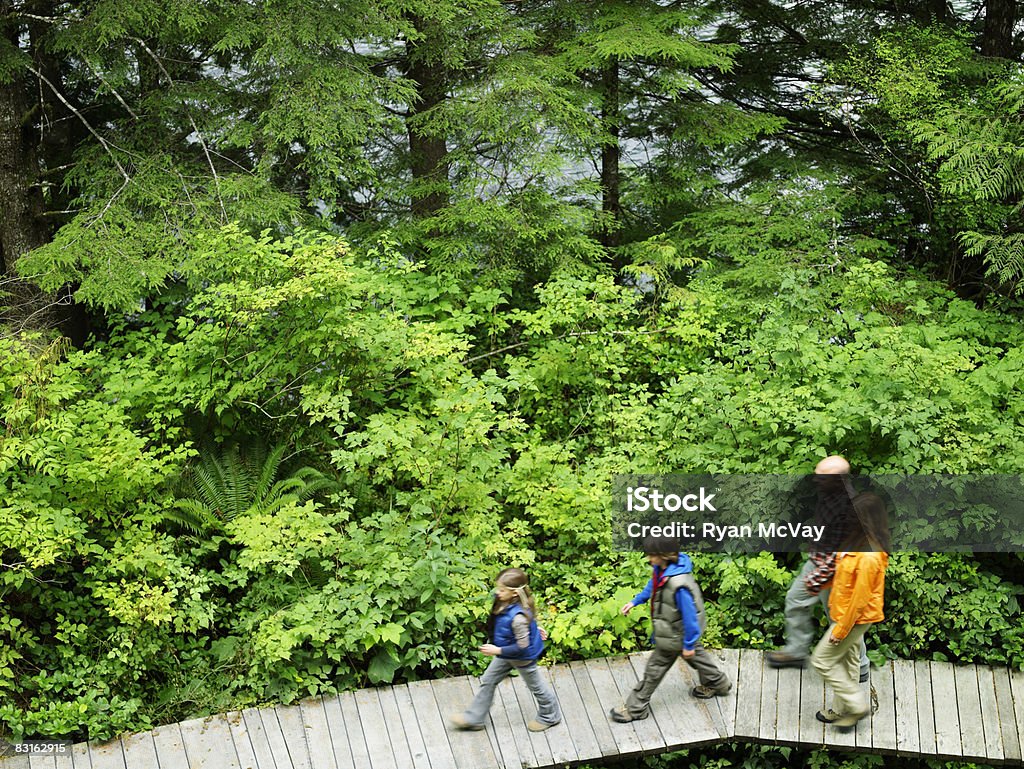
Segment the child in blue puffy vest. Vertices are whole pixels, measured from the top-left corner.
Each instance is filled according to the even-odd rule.
[[[561,712],[553,690],[544,678],[536,662],[544,648],[544,639],[536,621],[536,607],[528,586],[528,577],[522,569],[506,567],[497,577],[494,601],[487,625],[489,642],[480,647],[479,652],[493,658],[481,679],[479,690],[466,712],[451,718],[455,728],[465,730],[481,730],[493,699],[495,688],[513,668],[517,669],[536,699],[538,707],[537,716],[526,725],[530,731],[540,732],[561,722]]]

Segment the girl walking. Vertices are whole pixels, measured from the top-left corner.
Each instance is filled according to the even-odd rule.
[[[482,730],[493,699],[495,688],[515,667],[535,697],[538,708],[537,717],[526,724],[530,731],[540,732],[561,722],[561,712],[553,690],[544,678],[536,662],[544,648],[544,639],[536,621],[536,609],[525,572],[517,568],[506,568],[499,573],[495,587],[495,596],[487,626],[487,634],[490,642],[481,646],[478,651],[493,658],[481,679],[479,691],[467,710],[451,719],[455,728],[463,730]]]
[[[830,627],[816,647],[811,658],[812,665],[833,688],[835,695],[835,708],[815,713],[819,721],[841,727],[852,727],[870,712],[868,693],[859,686],[861,641],[872,624],[883,620],[884,578],[890,547],[887,512],[884,501],[876,494],[862,493],[852,500],[856,519],[844,543],[843,550],[836,554],[836,567],[829,601]]]

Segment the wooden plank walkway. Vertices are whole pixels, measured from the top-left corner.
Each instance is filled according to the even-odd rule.
[[[449,728],[448,718],[466,707],[479,685],[478,679],[467,677],[418,682],[304,700],[295,706],[252,709],[183,722],[99,744],[75,744],[70,755],[0,758],[0,769],[302,769],[521,769],[525,767],[559,767],[629,758],[736,740],[811,748],[821,747],[909,756],[926,756],[1020,766],[1024,755],[1024,671],[936,662],[895,660],[872,670],[868,687],[875,709],[855,729],[844,732],[821,724],[813,717],[832,697],[812,668],[776,670],[767,665],[760,650],[712,650],[735,685],[727,696],[697,701],[689,693],[698,680],[682,661],[668,673],[653,697],[651,718],[626,724],[612,723],[607,711],[621,703],[642,674],[648,653],[556,665],[544,670],[558,697],[565,720],[542,734],[529,732],[525,726],[535,715],[533,698],[522,682],[509,677],[497,689],[485,731],[459,733]]]

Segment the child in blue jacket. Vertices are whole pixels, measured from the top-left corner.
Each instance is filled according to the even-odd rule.
[[[479,691],[465,713],[452,717],[453,726],[462,730],[481,730],[492,702],[495,688],[509,673],[512,668],[516,668],[536,699],[538,707],[537,717],[526,724],[530,731],[540,732],[561,722],[561,712],[553,690],[544,678],[536,662],[544,648],[544,637],[536,621],[536,607],[528,586],[528,577],[522,569],[508,567],[498,574],[495,589],[495,597],[487,626],[490,642],[480,647],[479,652],[493,658],[481,679]]]
[[[688,555],[676,551],[673,541],[649,537],[644,543],[644,550],[652,569],[652,576],[647,585],[634,599],[623,606],[620,613],[626,615],[637,605],[650,601],[653,630],[651,639],[655,648],[646,666],[643,679],[638,682],[623,705],[610,711],[611,718],[619,723],[647,718],[650,713],[649,702],[655,690],[680,655],[698,675],[700,683],[690,691],[693,696],[704,699],[725,694],[731,689],[731,683],[712,657],[699,643],[705,624],[705,613],[701,592],[692,576],[692,563]]]

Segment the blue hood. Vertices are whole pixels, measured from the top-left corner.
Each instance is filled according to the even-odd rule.
[[[680,574],[692,573],[692,562],[690,558],[687,554],[680,552],[678,555],[678,559],[677,563],[669,564],[663,573],[666,576],[672,576]]]

